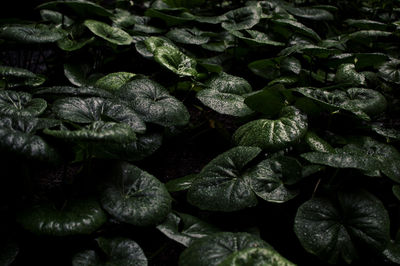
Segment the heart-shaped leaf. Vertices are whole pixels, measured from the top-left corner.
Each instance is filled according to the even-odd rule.
[[[295,107],[290,106],[281,109],[280,116],[277,120],[261,119],[255,120],[245,124],[238,129],[236,131],[233,136],[233,141],[236,145],[245,146],[255,146],[270,151],[275,151],[283,149],[291,145],[300,139],[306,132],[308,127],[307,116]]]
[[[21,86],[39,86],[45,82],[46,78],[42,76],[38,75],[35,74],[25,69],[6,66],[0,66],[0,88],[11,88]]]
[[[195,240],[215,233],[220,232],[220,230],[214,226],[207,223],[193,216],[186,214],[182,213],[178,213],[171,212],[163,223],[157,226],[158,231],[159,230],[168,237],[178,242],[187,247]]]
[[[182,10],[181,9],[175,10],[158,10],[155,8],[149,8],[145,11],[145,15],[152,18],[158,18],[166,22],[167,26],[173,26],[182,24],[187,23],[194,20],[195,16],[187,12],[182,12]]]
[[[122,163],[117,167],[111,183],[106,185],[103,190],[101,198],[101,204],[105,210],[120,221],[139,226],[146,226],[159,224],[166,218],[171,209],[171,198],[166,188],[158,179],[146,172],[133,165]]]
[[[286,19],[276,19],[272,21],[275,25],[275,31],[279,33],[280,33],[291,30],[290,32],[294,31],[303,35],[311,38],[317,41],[321,41],[321,39],[317,33],[313,30],[312,29],[305,26],[305,25],[294,20]]]
[[[48,43],[55,42],[61,39],[66,36],[66,32],[63,30],[50,25],[39,24],[33,25],[21,25],[15,24],[17,25],[8,25],[0,27],[0,37],[5,39],[23,43],[38,43],[36,44],[44,43]]]
[[[110,265],[138,266],[147,266],[148,262],[146,257],[143,251],[139,245],[134,241],[127,238],[119,238],[121,237],[109,239],[101,237],[96,239],[98,245],[102,251],[106,254],[106,258],[102,258],[93,250],[86,250],[82,252],[75,254],[72,260],[72,266]]]
[[[187,124],[190,116],[185,106],[178,100],[175,97],[171,96],[165,88],[159,84],[149,79],[136,79],[126,84],[119,89],[118,94],[119,97],[127,102],[134,110],[140,114],[144,121],[159,124],[164,126],[181,125]]]
[[[229,31],[238,30],[249,29],[256,25],[260,21],[261,15],[261,9],[256,6],[248,6],[229,11],[223,15],[224,20],[221,25],[223,28]]]
[[[223,266],[229,266],[250,265],[257,265],[280,266],[292,266],[296,265],[289,261],[274,250],[267,248],[252,247],[254,248],[248,248],[238,251],[234,252],[226,258],[223,262],[218,265]]]
[[[46,203],[34,206],[19,213],[16,220],[27,230],[39,235],[43,235],[62,236],[80,234],[90,234],[97,230],[106,222],[107,218],[106,214],[101,208],[97,201],[92,199],[86,199],[82,200],[74,200],[67,202],[63,208],[59,209],[56,208],[53,203]]]
[[[177,49],[170,46],[163,46],[158,48],[154,52],[154,59],[160,64],[171,71],[180,76],[188,76],[197,77],[198,74],[196,68],[197,63],[195,59],[189,57]]]
[[[0,93],[0,114],[8,116],[38,116],[43,113],[46,108],[47,108],[47,104],[45,100],[40,98],[32,98],[31,94],[24,92],[1,90]]]
[[[128,82],[134,77],[137,75],[132,73],[126,72],[114,72],[116,73],[111,73],[103,77],[96,81],[95,86],[108,91],[113,92],[117,91],[119,88]]]
[[[110,26],[107,24],[99,21],[91,20],[85,20],[84,25],[91,31],[96,35],[108,41],[109,42],[119,45],[129,45],[131,44],[133,40],[131,36],[126,32],[119,28]]]
[[[260,153],[261,149],[254,147],[243,147],[239,146],[231,149],[221,154],[208,163],[197,176],[190,187],[187,196],[189,203],[205,210],[223,211],[225,212],[234,211],[254,206],[258,203],[256,196],[251,189],[246,178],[244,178],[242,171],[246,165]]]
[[[231,255],[232,253],[250,248],[265,248],[273,250],[270,245],[261,239],[251,234],[239,232],[240,233],[221,232],[196,240],[185,250],[181,254],[179,260],[179,265],[182,266],[186,265],[201,266],[215,266],[219,265]]]
[[[196,28],[175,28],[171,30],[166,34],[168,38],[176,42],[186,44],[190,44],[199,45],[204,44],[208,42],[210,38],[207,34],[207,33]]]
[[[314,198],[306,202],[298,208],[295,220],[294,230],[302,245],[307,251],[316,255],[322,259],[330,263],[336,263],[341,256],[349,264],[357,255],[360,244],[366,244],[373,252],[381,252],[385,248],[389,241],[389,218],[388,214],[380,200],[371,194],[365,191],[346,193],[342,192],[338,194],[338,202],[323,198]]]

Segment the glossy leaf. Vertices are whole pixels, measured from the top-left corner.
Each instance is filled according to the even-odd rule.
[[[189,57],[180,51],[176,48],[173,48],[169,46],[163,46],[158,48],[154,52],[154,59],[160,64],[171,71],[180,76],[189,76],[196,77],[198,74],[196,68],[196,63],[195,59]]]
[[[193,216],[187,214],[181,213],[177,213],[171,212],[163,223],[157,226],[158,231],[159,230],[169,238],[178,242],[187,247],[195,240],[210,235],[214,233],[220,232],[220,230],[214,226],[203,221]]]
[[[128,45],[132,43],[132,37],[126,32],[119,28],[110,26],[107,24],[99,21],[91,20],[85,20],[84,25],[91,31],[96,35],[108,41],[109,42],[119,45]]]
[[[219,265],[233,253],[251,248],[265,248],[273,250],[268,243],[253,235],[246,233],[238,232],[240,233],[221,232],[200,239],[195,241],[180,255],[179,262],[180,266],[188,265],[199,266],[214,266]]]
[[[240,39],[244,40],[248,43],[254,45],[263,45],[278,46],[282,46],[286,45],[284,43],[272,40],[270,36],[265,33],[259,31],[253,30],[245,30],[244,32],[238,31],[233,31],[229,32],[232,34],[236,37]]]
[[[129,104],[134,110],[140,114],[144,121],[159,124],[164,126],[183,125],[187,124],[190,116],[185,106],[178,100],[169,94],[165,88],[159,84],[149,79],[136,79],[126,84],[119,89],[118,96]]]
[[[113,96],[110,92],[99,88],[93,87],[88,87],[84,86],[82,87],[60,86],[55,86],[51,87],[42,87],[35,90],[33,92],[34,95],[40,95],[45,98],[47,99],[46,96],[73,97],[71,96],[89,97],[93,97],[112,98]]]
[[[254,248],[249,248],[234,252],[229,256],[221,263],[218,265],[223,266],[231,266],[252,265],[257,265],[280,266],[292,266],[296,265],[289,261],[274,250],[267,248],[252,247]]]
[[[281,27],[276,31],[278,31],[283,27],[294,30],[295,31],[301,34],[311,38],[317,41],[320,41],[321,39],[317,33],[313,30],[298,22],[294,20],[284,19],[277,19],[272,21],[278,26],[279,27]]]
[[[366,83],[365,76],[362,74],[358,73],[355,69],[355,65],[353,64],[343,64],[338,67],[335,77],[336,82],[341,83],[349,83],[353,85],[354,86],[358,86],[365,85]]]
[[[32,98],[31,94],[24,92],[13,91],[5,90],[0,90],[0,114],[8,116],[38,116],[44,112],[47,107],[47,104],[45,100],[40,98]]]
[[[297,212],[295,220],[294,230],[302,245],[307,251],[316,255],[322,259],[330,263],[336,263],[341,256],[348,264],[356,257],[359,249],[359,244],[363,244],[368,246],[370,250],[377,252],[383,251],[389,241],[389,218],[388,214],[380,200],[371,194],[365,191],[342,193],[338,193],[338,200],[337,204],[330,200],[325,198],[314,198],[306,202],[300,206]]]
[[[177,14],[168,14],[168,10],[158,10],[154,8],[149,8],[145,11],[145,15],[152,18],[158,18],[164,21],[165,21],[168,27],[182,24],[187,23],[195,19],[195,17],[189,13],[188,12],[184,12]]]
[[[275,79],[281,76],[286,73],[294,74],[298,75],[301,70],[301,65],[300,61],[293,57],[274,57],[276,58],[263,59],[251,62],[248,66],[251,71],[255,74],[264,78],[271,80]]]
[[[253,110],[272,116],[277,115],[284,106],[285,99],[281,93],[277,90],[273,88],[267,88],[258,92],[247,97],[244,102],[248,106]]]
[[[18,24],[14,25],[8,25],[0,27],[0,37],[5,39],[23,43],[29,43],[33,44],[34,43],[38,44],[43,43],[48,43],[55,42],[63,38],[67,33],[63,30],[55,27],[42,24],[30,25],[21,25]]]
[[[260,119],[249,122],[238,128],[233,136],[233,141],[236,145],[245,146],[255,146],[270,151],[275,151],[283,149],[290,146],[303,137],[306,132],[308,127],[307,116],[301,113],[302,112],[293,106],[283,107],[280,113],[280,117],[276,120]]]
[[[380,77],[386,81],[395,83],[396,84],[400,84],[400,60],[393,60],[389,61],[380,66],[378,74]]]
[[[101,199],[101,203],[104,209],[118,220],[138,226],[146,226],[159,224],[166,218],[171,209],[171,198],[166,188],[158,179],[146,172],[133,165],[122,163],[117,168],[113,177],[113,181],[103,189]]]
[[[223,15],[224,20],[221,25],[224,29],[231,31],[234,30],[238,30],[249,29],[256,25],[260,20],[261,16],[261,11],[258,7],[254,6],[248,6],[229,11]]]
[[[165,185],[168,191],[171,192],[176,192],[185,190],[189,189],[192,184],[196,178],[197,176],[197,174],[189,174],[189,175],[182,177],[173,179],[173,180],[168,181]]]
[[[382,253],[383,257],[387,260],[395,264],[400,264],[400,245],[399,241],[396,241],[390,240],[386,248]]]
[[[126,72],[114,72],[116,73],[111,73],[103,77],[96,81],[95,86],[96,86],[102,89],[113,92],[113,91],[117,91],[120,87],[129,82],[132,78],[136,76],[137,75],[132,73]]]
[[[135,132],[144,133],[146,129],[144,122],[139,117],[137,113],[126,105],[122,103],[118,103],[112,100],[94,97],[85,99],[74,97],[59,99],[53,105],[53,112],[61,119],[77,123],[91,123],[96,121],[100,121],[112,119],[113,122],[120,122],[129,125]]]
[[[334,149],[329,143],[322,139],[315,133],[311,131],[308,131],[305,136],[305,140],[306,142],[313,151],[329,153],[335,153],[335,151]]]
[[[377,21],[370,20],[364,19],[348,19],[344,22],[350,26],[355,27],[362,30],[386,30],[388,26],[387,25],[387,24]]]
[[[374,132],[382,136],[393,139],[398,140],[400,140],[400,131],[392,128],[388,128],[378,123],[376,123],[371,126],[371,127]]]
[[[106,222],[107,218],[105,213],[101,208],[97,201],[90,199],[86,199],[84,200],[74,200],[67,202],[65,206],[61,209],[56,209],[53,203],[46,203],[34,206],[25,210],[18,214],[17,221],[27,230],[39,235],[44,235],[61,236],[81,234],[91,234],[101,227]]]
[[[44,21],[48,21],[58,26],[71,26],[74,22],[72,19],[67,16],[66,16],[59,12],[51,10],[42,9],[40,12],[41,17]]]
[[[207,43],[209,41],[210,37],[204,32],[195,28],[189,29],[191,28],[175,28],[171,30],[166,34],[168,38],[176,42],[186,44],[190,44],[199,45]]]
[[[188,7],[188,8],[202,5],[205,1],[206,0],[163,0],[168,6],[173,7]]]
[[[82,48],[86,45],[94,41],[96,39],[93,37],[85,39],[81,39],[75,40],[76,39],[71,39],[67,36],[57,41],[57,44],[59,48],[65,51],[67,51],[69,52],[78,50]]]
[[[106,9],[101,6],[90,1],[84,0],[70,0],[66,1],[52,1],[44,3],[38,6],[39,9],[45,9],[54,10],[62,12],[63,11],[67,11],[73,15],[77,15],[81,17],[96,16],[100,16],[107,17],[112,16],[112,12]]]
[[[39,86],[45,82],[46,78],[40,75],[35,74],[25,69],[12,67],[8,66],[0,66],[0,78],[3,82],[0,82],[0,88],[11,88],[21,86]]]
[[[89,67],[86,65],[84,65],[64,64],[64,74],[67,79],[74,85],[80,87],[89,85],[88,83],[87,76],[89,71]]]
[[[239,146],[231,149],[221,154],[215,158],[204,167],[193,182],[188,191],[187,197],[189,202],[201,209],[205,210],[222,211],[227,212],[234,211],[257,205],[257,199],[250,187],[246,178],[244,178],[242,171],[246,165],[260,153],[261,149],[254,147],[243,147]]]
[[[285,9],[290,13],[296,17],[297,17],[310,20],[321,21],[329,21],[334,19],[333,14],[326,10],[309,7],[299,7],[285,6]]]

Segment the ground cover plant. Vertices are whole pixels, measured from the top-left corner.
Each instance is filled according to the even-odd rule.
[[[400,263],[400,91],[400,2],[396,0],[318,1],[283,1],[279,0],[257,1],[170,0],[112,1],[65,0],[61,1],[34,1],[6,9],[0,20],[0,141],[1,159],[0,212],[0,265],[222,265],[394,265]]]

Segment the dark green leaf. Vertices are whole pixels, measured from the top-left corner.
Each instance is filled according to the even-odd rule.
[[[229,11],[223,15],[224,19],[221,25],[223,28],[230,31],[237,30],[249,29],[256,25],[260,21],[261,15],[261,9],[255,6],[248,6]]]
[[[252,247],[254,248],[247,248],[233,253],[224,260],[219,266],[233,266],[252,265],[285,266],[292,266],[296,265],[289,261],[274,250],[267,248]]]
[[[259,31],[253,30],[245,30],[245,34],[239,31],[231,31],[230,33],[234,35],[236,37],[243,40],[252,45],[263,45],[280,46],[284,46],[285,44],[281,42],[279,42],[272,40],[270,36],[265,33]],[[249,35],[248,36],[248,37],[245,36]]]
[[[196,63],[197,63],[195,59],[189,57],[177,49],[169,46],[164,46],[157,48],[154,52],[154,59],[160,64],[171,71],[180,76],[189,76],[196,77],[198,74],[196,70]]]
[[[131,44],[133,40],[131,36],[127,33],[119,28],[110,26],[107,24],[99,21],[91,20],[85,20],[84,25],[89,28],[89,30],[93,32],[96,35],[108,41],[109,42],[119,45],[129,45]]]
[[[247,97],[244,102],[248,106],[253,110],[269,115],[273,116],[278,114],[283,107],[285,100],[283,96],[279,91],[272,88],[268,88],[260,91]]]
[[[46,9],[60,11],[60,12],[67,11],[70,13],[78,15],[85,18],[95,16],[99,16],[108,17],[112,16],[112,12],[90,1],[84,0],[69,0],[67,1],[53,1],[44,3],[38,6],[39,9]]]
[[[38,75],[35,74],[25,69],[18,68],[6,66],[0,66],[0,78],[3,82],[0,83],[0,88],[11,88],[21,86],[39,86],[45,82],[46,78],[42,76]],[[1,85],[4,84],[4,86]]]
[[[299,7],[285,6],[285,9],[290,13],[295,16],[300,18],[312,20],[321,21],[333,20],[334,18],[332,14],[329,11],[321,9],[305,7]]]
[[[163,0],[168,6],[173,7],[186,7],[188,8],[202,5],[205,1],[206,0]]]
[[[192,44],[199,45],[204,44],[208,42],[210,38],[211,37],[207,36],[206,32],[199,30],[196,28],[188,29],[190,28],[175,28],[171,30],[166,34],[168,38],[176,42],[186,44]]]
[[[387,24],[382,23],[382,22],[364,19],[348,19],[344,21],[346,22],[345,23],[353,27],[355,27],[362,30],[383,30],[383,31],[387,29]]]
[[[335,77],[336,82],[341,83],[348,83],[354,86],[366,85],[365,75],[358,73],[355,69],[355,65],[353,64],[343,64],[338,67]]]
[[[114,72],[116,73],[111,73],[103,77],[96,81],[95,86],[96,86],[102,89],[113,92],[118,90],[121,86],[125,85],[128,82],[134,77],[137,75],[132,73],[126,72]]]
[[[0,27],[0,37],[8,40],[12,40],[17,42],[28,43],[48,43],[55,42],[61,39],[66,36],[66,32],[63,30],[55,27],[42,24],[30,25],[20,25],[8,25]]]
[[[251,71],[255,74],[264,78],[271,80],[275,79],[286,73],[299,74],[301,70],[301,66],[300,61],[293,57],[274,57],[276,58],[263,59],[251,62],[248,66]]]
[[[64,26],[71,26],[74,22],[72,19],[67,16],[66,16],[59,12],[50,10],[42,9],[40,12],[41,17],[44,21],[48,21],[51,22],[56,25],[59,26],[63,25]]]
[[[2,237],[2,239],[0,245],[0,265],[4,266],[8,266],[11,265],[17,256],[19,252],[19,247],[15,240],[10,240],[12,239]]]
[[[294,31],[311,38],[317,41],[321,41],[321,39],[317,33],[313,30],[298,22],[294,20],[284,19],[277,19],[272,22],[279,27],[275,30],[279,32],[282,28],[283,27],[288,29],[285,30],[291,29]]]
[[[393,139],[398,140],[400,140],[400,131],[392,128],[387,128],[378,123],[376,123],[371,126],[371,127],[373,131],[382,136]]]
[[[85,39],[81,39],[75,40],[76,39],[71,39],[67,36],[57,41],[57,44],[59,48],[65,51],[67,51],[69,52],[81,49],[81,48],[90,43],[96,39],[94,37]]]
[[[165,185],[168,191],[170,192],[174,192],[181,191],[189,189],[196,178],[197,176],[197,174],[191,174],[186,176],[178,178],[168,181]]]
[[[112,98],[113,96],[110,92],[99,88],[82,86],[84,87],[57,86],[53,86],[55,87],[42,87],[35,90],[33,92],[34,95],[44,95],[43,97],[50,95],[64,97],[78,96],[85,97],[93,97]]]
[[[386,81],[395,83],[396,84],[400,84],[400,60],[398,60],[394,59],[383,64],[379,69],[378,75],[383,79]]]
[[[31,94],[24,92],[12,91],[4,90],[0,90],[0,114],[8,116],[38,116],[44,112],[47,107],[46,101],[40,98],[32,98]]]
[[[319,152],[332,153],[336,152],[335,151],[333,147],[327,142],[319,137],[318,135],[311,131],[308,131],[305,136],[305,140],[306,142],[309,146],[311,150]]]
[[[195,17],[189,13],[185,12],[179,14],[173,15],[169,14],[165,11],[158,10],[154,8],[149,8],[145,11],[145,15],[152,18],[158,18],[164,20],[168,27],[182,24],[187,23],[195,19]]]

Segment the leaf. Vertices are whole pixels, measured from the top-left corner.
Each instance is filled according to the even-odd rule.
[[[264,114],[270,115],[272,116],[277,115],[284,106],[284,102],[285,100],[283,96],[279,90],[272,88],[267,88],[260,91],[245,98],[245,104],[251,108],[252,110],[260,112]]]
[[[65,140],[78,141],[86,141],[108,143],[106,142],[123,143],[131,142],[136,140],[136,135],[132,128],[128,125],[124,123],[105,122],[101,121],[95,121],[90,124],[76,130],[70,130],[65,128],[55,129],[50,129],[46,128],[43,132],[56,138],[60,138]]]
[[[146,226],[159,224],[166,218],[171,209],[171,198],[165,186],[155,177],[133,165],[122,163],[116,168],[112,183],[109,184],[102,190],[101,203],[104,209],[114,217],[120,221],[132,224],[138,226]]]
[[[322,139],[315,133],[311,131],[308,131],[305,135],[305,140],[306,142],[313,151],[329,153],[335,153],[335,151],[334,149],[329,143]]]
[[[339,168],[354,168],[369,172],[371,172],[379,170],[393,180],[400,183],[400,153],[393,147],[387,144],[380,143],[369,137],[360,137],[358,140],[346,145],[342,148],[336,148],[335,153],[315,152],[305,153],[300,156],[313,163],[321,164]]]
[[[254,248],[249,248],[234,252],[229,256],[221,263],[218,265],[223,266],[231,266],[252,265],[285,266],[292,266],[296,265],[289,261],[278,253],[272,249],[266,248],[252,247]]]
[[[400,185],[395,185],[392,187],[392,191],[395,196],[399,201],[400,199]]]
[[[359,249],[359,244],[363,244],[373,251],[383,251],[389,241],[389,219],[388,214],[380,200],[371,194],[365,191],[346,193],[342,192],[338,194],[338,200],[337,204],[330,200],[325,198],[314,198],[306,202],[298,208],[295,220],[294,230],[302,245],[307,251],[316,255],[322,259],[330,263],[336,263],[341,256],[348,264],[356,257]]]
[[[157,226],[157,229],[169,238],[173,240],[178,242],[187,247],[191,245],[194,240],[199,239],[205,237],[214,233],[220,232],[220,230],[214,226],[203,221],[193,216],[187,214],[176,212],[171,212],[163,223]]]
[[[131,44],[133,40],[131,36],[126,32],[119,28],[110,26],[107,24],[99,21],[93,20],[85,20],[84,23],[85,26],[96,35],[114,44],[121,45],[129,45]]]
[[[58,11],[62,12],[65,11],[73,15],[77,15],[84,18],[96,16],[108,17],[112,16],[112,12],[90,1],[82,0],[70,0],[66,1],[52,1],[41,4],[36,8],[41,9],[46,9]]]
[[[74,85],[80,87],[89,85],[88,82],[87,77],[89,70],[87,65],[82,65],[64,64],[64,74],[67,79]]]
[[[50,25],[39,24],[31,25],[20,25],[16,24],[14,25],[5,25],[0,28],[0,37],[5,39],[23,43],[34,44],[48,43],[55,42],[61,39],[66,36],[66,32],[63,30]]]
[[[261,9],[255,6],[248,6],[246,7],[242,7],[228,12],[223,15],[224,20],[223,20],[221,25],[224,29],[229,31],[238,30],[249,29],[256,25],[260,21]]]
[[[84,99],[75,97],[70,97],[66,98],[60,99],[53,103],[53,112],[61,119],[77,123],[91,123],[97,121],[104,121],[104,118],[111,118],[114,122],[118,122],[128,124],[136,133],[144,133],[146,129],[146,125],[141,119],[136,112],[123,103],[118,103],[113,100],[94,97]]]
[[[388,25],[384,23],[377,21],[370,20],[366,19],[348,19],[344,21],[344,22],[350,26],[355,27],[362,30],[378,30],[383,31],[387,29],[388,27]]]
[[[189,8],[192,7],[201,6],[203,3],[204,5],[205,0],[163,0],[168,6],[173,7],[185,7]]]
[[[186,44],[200,45],[208,42],[210,38],[211,37],[207,36],[206,32],[199,30],[196,28],[173,28],[173,29],[169,31],[166,35],[168,38],[176,42]]]
[[[106,222],[107,218],[105,213],[101,208],[97,201],[92,199],[87,199],[83,200],[70,200],[62,209],[58,209],[51,203],[44,203],[39,205],[35,205],[28,209],[24,210],[18,214],[17,221],[25,229],[38,235],[63,236],[81,234],[91,234],[101,227]]]
[[[148,261],[143,251],[139,245],[134,241],[127,238],[118,237],[110,239],[102,237],[96,239],[97,243],[100,248],[106,255],[106,259],[100,259],[100,255],[99,257],[94,250],[86,250],[82,252],[75,254],[72,260],[72,265],[75,266],[103,265],[113,265],[136,266],[148,266]]]
[[[386,38],[392,35],[392,32],[376,30],[371,30],[367,29],[369,30],[362,30],[354,32],[345,36],[344,37],[345,40],[354,40],[360,42],[364,42],[364,43],[369,41],[372,42],[382,38]]]
[[[400,246],[399,241],[396,241],[390,240],[386,248],[382,253],[383,257],[391,262],[395,264],[400,264]]]
[[[263,59],[251,62],[248,66],[251,71],[255,74],[264,78],[271,80],[275,79],[281,76],[286,73],[293,73],[297,75],[301,72],[301,66],[300,61],[293,57],[274,57],[276,58]]]
[[[171,192],[176,192],[185,190],[189,189],[196,178],[197,176],[197,174],[189,174],[189,175],[182,177],[173,179],[173,180],[168,181],[165,185],[168,191]]]
[[[201,266],[214,266],[219,265],[233,253],[239,251],[245,250],[249,248],[263,248],[272,249],[268,243],[253,235],[241,232],[237,233],[221,232],[197,240],[192,243],[189,248],[185,249],[181,254],[179,258],[179,265],[182,266],[186,265]]]
[[[46,21],[51,22],[57,26],[64,26],[68,27],[72,25],[74,22],[72,19],[67,16],[66,16],[59,12],[50,10],[49,10],[44,9],[40,10],[40,13],[42,20]]]
[[[380,124],[378,123],[376,123],[372,125],[371,128],[374,132],[380,135],[385,137],[390,138],[397,140],[400,140],[400,131],[392,128],[388,128],[384,127]]]
[[[165,10],[158,10],[154,8],[149,8],[144,12],[145,16],[153,18],[158,18],[164,21],[167,25],[169,27],[173,26],[187,23],[195,19],[195,17],[189,13],[187,12],[181,12],[178,14],[170,14]]]
[[[396,84],[400,84],[400,60],[393,59],[393,60],[387,62],[383,64],[379,67],[379,71],[378,73],[379,77],[380,77],[386,81],[391,82]]]
[[[295,53],[305,54],[312,57],[321,58],[327,58],[334,55],[338,54],[342,54],[340,50],[327,48],[324,47],[311,44],[296,44],[294,45],[286,48],[281,51],[278,55],[281,56],[287,56],[291,55]]]
[[[303,137],[307,130],[308,124],[306,115],[301,113],[298,109],[292,106],[281,108],[280,116],[277,120],[260,119],[249,122],[243,125],[237,129],[232,138],[234,143],[241,146],[252,146],[259,147],[268,151],[276,151],[288,147]]]
[[[119,89],[118,94],[119,97],[127,102],[141,116],[144,121],[158,124],[163,126],[184,125],[188,123],[190,116],[185,106],[178,100],[169,94],[165,88],[159,84],[149,79],[136,79],[126,84]]]
[[[285,44],[281,42],[279,42],[272,40],[270,36],[269,36],[265,33],[259,31],[253,30],[244,30],[245,33],[238,31],[230,31],[231,34],[240,39],[244,40],[251,45],[261,45],[280,46],[284,46]]]
[[[349,83],[354,86],[366,85],[365,75],[356,72],[354,64],[343,64],[338,67],[335,77],[336,82],[341,83]]]
[[[19,252],[19,247],[15,240],[12,240],[8,238],[4,238],[2,235],[2,240],[0,244],[0,265],[7,266],[11,265],[17,256]]]
[[[286,11],[287,11],[296,17],[297,17],[310,20],[321,21],[330,21],[334,19],[333,15],[328,11],[326,10],[309,7],[294,7],[287,5],[288,6],[285,6]]]
[[[2,86],[2,81],[0,84],[0,88],[11,88],[21,86],[39,86],[45,82],[46,78],[40,75],[35,74],[25,69],[6,66],[0,66],[0,79],[4,82],[5,82],[4,86]]]
[[[0,90],[0,114],[8,116],[38,116],[44,112],[47,107],[47,103],[44,99],[38,98],[32,98],[31,94],[24,92],[4,90]]]
[[[285,187],[284,182],[284,177],[285,171],[283,165],[277,160],[272,159],[268,159],[259,163],[245,174],[245,178],[247,178],[251,188],[255,193],[256,195],[269,202],[282,203],[287,201],[295,197],[298,193],[297,191],[293,191]],[[301,173],[301,171],[297,171],[299,176]]]
[[[50,126],[45,123],[43,123],[41,119],[29,117],[22,117],[16,118],[4,117],[0,119],[0,149],[7,152],[30,159],[53,162],[58,161],[59,156],[55,149],[39,136],[35,135],[37,129],[38,130]],[[42,128],[41,124],[45,125]]]
[[[86,39],[80,39],[74,40],[76,39],[71,39],[67,36],[57,41],[57,44],[59,48],[65,51],[67,51],[69,52],[78,50],[82,48],[86,45],[94,41],[96,39],[93,37]]]
[[[114,72],[116,73],[111,73],[103,77],[96,81],[95,86],[99,87],[100,88],[111,92],[115,92],[116,91],[125,84],[129,82],[132,78],[136,76],[137,75],[132,73],[126,72]]]
[[[60,86],[54,86],[52,87],[42,87],[35,90],[33,92],[34,95],[43,95],[43,97],[50,96],[58,96],[63,98],[66,97],[78,96],[85,97],[93,97],[112,98],[113,96],[110,92],[99,88],[93,87],[88,87],[84,86],[82,87]]]
[[[286,30],[291,29],[296,32],[311,38],[317,41],[321,41],[321,39],[317,33],[313,30],[298,22],[294,20],[284,19],[276,19],[272,22],[277,26],[274,31],[280,32],[283,26]]]
[[[249,187],[248,180],[244,178],[242,171],[246,165],[260,153],[261,149],[254,147],[243,147],[239,146],[231,149],[219,155],[206,165],[197,176],[190,187],[187,196],[188,202],[203,210],[221,211],[226,212],[234,211],[254,206],[258,203],[255,195]]]
[[[164,46],[157,48],[154,52],[154,57],[155,61],[159,63],[159,64],[180,76],[188,76],[197,77],[198,74],[196,70],[196,63],[195,59],[189,57],[180,51],[176,48],[173,48],[169,46]]]

